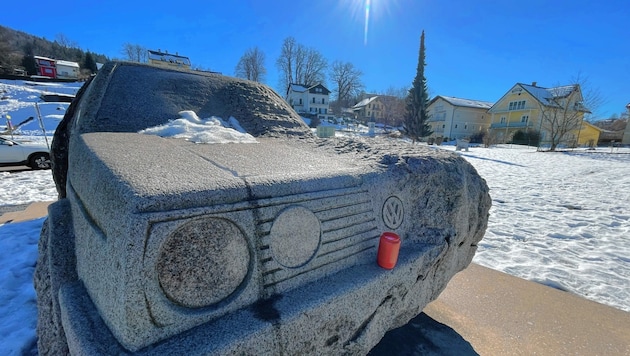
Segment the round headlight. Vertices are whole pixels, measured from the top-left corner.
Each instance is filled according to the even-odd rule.
[[[233,223],[225,219],[217,218],[202,218],[187,222],[176,229],[166,240],[161,248],[157,263],[157,272],[160,285],[167,297],[175,303],[192,308],[206,307],[217,303],[227,298],[240,287],[248,273],[250,261],[250,254],[246,238],[240,229]]]
[[[292,206],[282,211],[275,219],[270,231],[271,241],[270,245],[273,257],[277,262],[286,267],[292,268],[299,267],[310,261],[320,247],[321,231],[321,225],[319,219],[309,210],[303,207],[297,206]]]

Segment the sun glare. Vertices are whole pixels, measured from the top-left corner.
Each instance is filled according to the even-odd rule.
[[[353,35],[363,35],[363,42],[366,46],[370,40],[374,35],[376,28],[382,25],[393,18],[395,13],[399,10],[399,0],[345,0],[338,2],[339,10],[344,16],[348,16],[353,30]]]
[[[371,0],[365,0],[365,4],[364,33],[364,45],[367,45],[368,37],[369,25],[369,21],[371,5]]]

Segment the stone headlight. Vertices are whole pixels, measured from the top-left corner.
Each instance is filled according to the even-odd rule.
[[[156,266],[160,286],[167,297],[176,304],[191,308],[207,307],[220,302],[231,296],[243,283],[248,273],[251,258],[246,239],[241,230],[233,223],[228,220],[219,218],[201,218],[193,220],[182,225],[172,232],[163,244],[160,251]]]

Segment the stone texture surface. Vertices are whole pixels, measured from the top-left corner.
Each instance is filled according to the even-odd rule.
[[[62,165],[53,166],[63,199],[52,205],[42,235],[36,280],[40,313],[40,353],[45,354],[105,354],[135,352],[142,354],[366,354],[388,330],[403,325],[439,295],[453,275],[469,264],[485,231],[491,201],[486,184],[465,160],[452,154],[402,142],[373,139],[317,139],[280,97],[264,86],[230,78],[173,71],[132,64],[110,63],[99,73],[74,105],[73,116],[64,118],[67,133],[59,135],[59,163],[67,151],[67,172]],[[257,137],[257,144],[198,145],[186,141],[136,134],[140,129],[166,122],[182,110],[196,110],[199,116],[236,117],[244,128]],[[394,231],[403,239],[398,264],[392,271],[376,266],[377,244],[382,231]]]

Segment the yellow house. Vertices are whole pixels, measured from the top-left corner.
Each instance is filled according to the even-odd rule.
[[[596,144],[599,138],[600,130],[584,120],[584,114],[590,112],[584,106],[580,86],[576,84],[549,88],[538,87],[535,82],[530,85],[517,83],[488,110],[491,122],[489,132],[494,141],[500,143],[510,142],[515,134],[519,131],[526,133],[540,132],[540,144],[555,149],[558,145],[575,146],[587,146]]]

